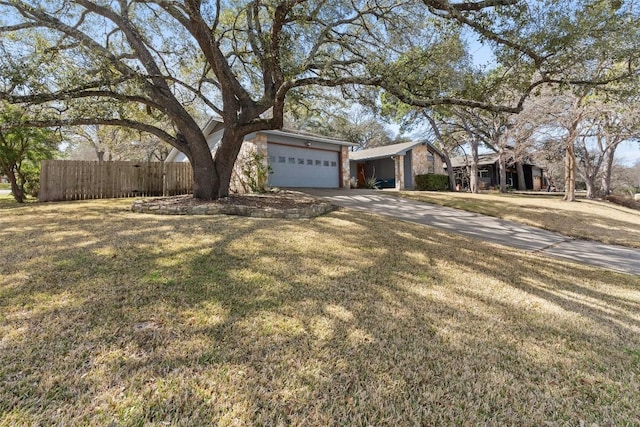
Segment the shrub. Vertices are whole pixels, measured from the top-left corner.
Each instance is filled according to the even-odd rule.
[[[255,193],[265,193],[269,174],[273,173],[271,166],[264,164],[265,156],[252,151],[242,159],[242,174],[248,187]]]
[[[422,191],[446,191],[450,190],[449,185],[449,179],[448,175],[436,174],[424,174],[420,175],[416,175],[415,179],[416,181],[416,189]]]
[[[627,197],[610,195],[605,197],[605,200],[609,201],[613,203],[633,209],[640,210],[640,202],[639,202]]]

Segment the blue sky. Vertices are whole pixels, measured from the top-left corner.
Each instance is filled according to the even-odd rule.
[[[631,166],[637,163],[640,163],[640,143],[636,141],[626,141],[621,144],[617,150],[615,157],[619,162],[628,166]]]

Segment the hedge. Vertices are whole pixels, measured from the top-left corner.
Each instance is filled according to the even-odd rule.
[[[640,210],[640,202],[633,200],[634,199],[618,196],[613,195],[609,195],[605,197],[605,200],[609,201],[622,206],[633,209]]]
[[[448,175],[436,174],[424,174],[420,175],[415,175],[416,185],[416,189],[422,191],[446,191],[450,190],[449,185],[449,179]]]

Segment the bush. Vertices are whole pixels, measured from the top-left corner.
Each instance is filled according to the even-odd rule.
[[[434,174],[425,174],[421,175],[416,175],[415,179],[416,181],[416,189],[422,191],[446,191],[450,190],[449,185],[449,179],[448,175]]]
[[[264,164],[265,156],[256,152],[252,152],[242,157],[242,174],[246,184],[253,193],[265,193],[267,190],[268,175],[274,172],[270,166]]]
[[[605,200],[609,201],[616,204],[629,208],[633,209],[640,210],[640,202],[639,202],[627,197],[610,195],[605,197]]]

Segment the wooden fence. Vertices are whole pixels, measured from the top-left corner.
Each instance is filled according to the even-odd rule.
[[[40,201],[56,201],[146,196],[164,196],[191,193],[193,188],[192,168],[189,163],[106,161],[102,162],[90,161],[46,160],[41,163],[40,188],[38,197]]]

